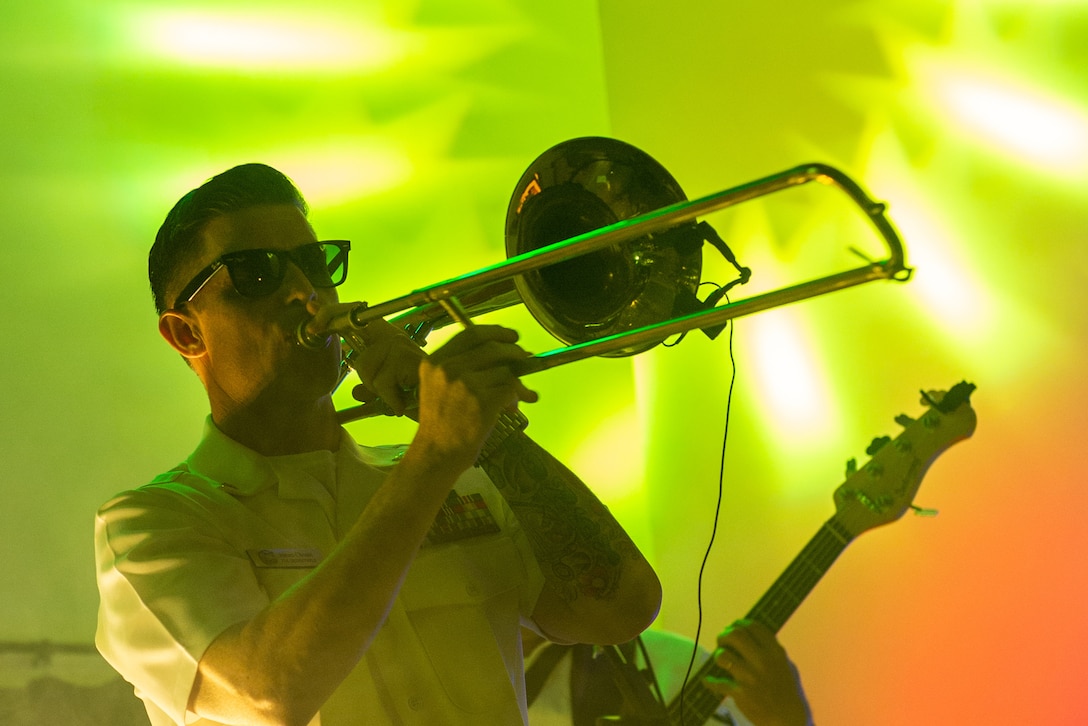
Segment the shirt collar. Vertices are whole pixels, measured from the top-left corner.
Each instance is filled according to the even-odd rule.
[[[268,458],[230,438],[219,429],[209,415],[205,420],[202,439],[187,461],[191,471],[218,483],[235,494],[249,496],[281,483],[281,495],[287,494],[282,489],[282,483]],[[346,430],[341,429],[341,441],[337,458],[342,461],[347,457],[370,467],[384,469],[393,466],[403,454],[405,446],[376,447],[359,447]]]
[[[217,427],[209,414],[205,421],[202,439],[187,461],[189,467],[193,472],[219,483],[223,487],[240,494],[252,495],[277,483],[277,478],[269,462],[263,456],[228,437]]]

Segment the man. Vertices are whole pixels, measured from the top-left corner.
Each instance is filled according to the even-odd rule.
[[[307,219],[307,206],[290,180],[270,167],[252,163],[225,171],[183,197],[167,216],[148,258],[161,335],[187,361],[206,388],[210,407],[203,440],[188,460],[146,486],[121,494],[100,508],[95,529],[101,605],[96,643],[106,659],[134,685],[154,724],[515,724],[526,720],[519,624],[557,641],[616,643],[632,638],[654,619],[662,595],[656,575],[621,528],[582,482],[510,423],[517,404],[537,399],[508,369],[525,355],[513,330],[475,325],[426,357],[405,335],[380,320],[367,326],[356,366],[370,397],[378,396],[398,414],[406,411],[408,389],[418,389],[417,431],[407,447],[359,447],[337,422],[331,398],[342,356],[337,335],[315,350],[295,342],[300,324],[317,333],[343,306],[333,290],[346,276],[348,242],[319,243]]]
[[[718,648],[713,655],[723,676],[700,681],[697,673],[709,655],[701,648],[688,676],[694,642],[674,633],[648,629],[637,640],[619,647],[625,659],[633,665],[627,672],[632,688],[654,699],[654,682],[673,722],[695,725],[721,723],[737,726],[812,726],[812,715],[797,671],[772,631],[757,621],[740,620],[727,627],[718,637]],[[616,684],[626,678],[617,672],[613,659],[592,646],[550,644],[531,631],[524,631],[530,726],[595,726],[599,717],[626,713],[623,691]],[[678,698],[686,677],[689,678],[682,706]]]

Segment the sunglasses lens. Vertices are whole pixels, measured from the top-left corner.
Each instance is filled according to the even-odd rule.
[[[273,293],[280,285],[284,276],[284,266],[278,255],[266,250],[249,250],[222,257],[227,266],[232,282],[239,294],[248,297],[259,297]]]
[[[331,286],[338,286],[345,281],[347,273],[348,252],[351,246],[346,242],[338,243],[322,243],[325,259],[325,267]]]
[[[337,285],[333,280],[328,262],[326,250],[327,245],[320,243],[301,246],[293,251],[291,256],[313,286],[323,288]]]

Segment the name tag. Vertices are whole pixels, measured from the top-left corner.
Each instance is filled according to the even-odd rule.
[[[272,549],[246,550],[253,565],[259,568],[296,569],[312,568],[318,565],[322,559],[320,550],[313,548],[280,548]]]

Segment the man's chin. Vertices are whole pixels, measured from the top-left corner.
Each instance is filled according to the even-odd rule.
[[[275,386],[275,390],[270,389],[266,392],[273,397],[285,403],[290,402],[291,407],[311,408],[322,405],[324,401],[331,401],[338,376],[323,376],[300,377],[294,376],[281,378]]]
[[[334,348],[316,349],[307,349],[301,347],[290,356],[284,373],[292,382],[290,386],[299,390],[304,390],[316,397],[327,396],[333,392],[339,380],[341,367],[340,362],[339,345]]]

